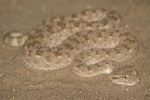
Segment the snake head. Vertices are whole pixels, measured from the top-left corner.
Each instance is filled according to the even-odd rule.
[[[122,85],[131,86],[138,84],[140,81],[140,79],[136,70],[134,70],[136,69],[131,66],[125,66],[123,67],[116,68],[111,74],[110,72],[109,76],[110,80],[114,83]]]

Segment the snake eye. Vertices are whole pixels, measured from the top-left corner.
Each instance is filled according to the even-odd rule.
[[[125,80],[129,80],[131,78],[127,75],[125,75],[124,78]]]
[[[125,74],[124,78],[127,79],[127,76]]]

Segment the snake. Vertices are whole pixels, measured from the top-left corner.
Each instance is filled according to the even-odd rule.
[[[120,62],[126,61],[130,59],[136,55],[138,50],[138,44],[135,38],[123,27],[122,20],[121,16],[115,11],[111,10],[109,11],[102,8],[97,8],[95,9],[87,9],[83,11],[69,15],[65,16],[56,17],[52,17],[44,21],[30,32],[30,36],[22,35],[22,33],[14,32],[9,32],[4,38],[6,44],[13,46],[22,46],[21,54],[24,62],[30,67],[34,69],[43,70],[47,71],[48,70],[52,71],[67,67],[67,66],[71,66],[71,71],[77,75],[83,77],[93,77],[102,74],[109,74],[109,79],[114,83],[129,86],[137,85],[140,81],[138,74],[136,70],[133,66],[129,65],[121,66]]]

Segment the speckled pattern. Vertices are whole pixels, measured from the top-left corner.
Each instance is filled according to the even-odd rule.
[[[38,27],[30,38],[25,45],[23,49],[23,55],[24,61],[32,67],[32,68],[44,70],[50,70],[62,68],[70,64],[74,57],[84,50],[91,49],[86,52],[91,52],[91,54],[84,54],[86,58],[87,57],[91,55],[96,56],[96,55],[92,54],[93,53],[97,52],[97,55],[96,59],[97,57],[102,59],[107,58],[103,55],[105,55],[109,56],[109,58],[114,60],[121,61],[131,58],[136,53],[137,49],[137,44],[134,39],[134,38],[131,37],[127,31],[120,28],[118,28],[120,24],[121,19],[118,13],[114,11],[107,11],[103,9],[90,9],[84,11],[80,13],[74,14],[70,16],[56,17],[47,20],[43,22],[43,24]],[[95,49],[94,51],[92,48],[100,48],[100,50]],[[105,49],[105,48],[109,48],[110,49]]]
[[[43,70],[53,70],[66,67],[66,66],[71,65],[72,67],[72,71],[76,74],[83,77],[92,77],[104,73],[110,74],[112,72],[121,67],[118,62],[121,62],[129,59],[135,55],[137,51],[138,47],[137,43],[133,37],[129,33],[121,24],[121,19],[118,13],[114,11],[107,11],[101,8],[102,9],[88,9],[83,11],[79,13],[73,14],[69,16],[56,17],[48,19],[31,32],[32,34],[25,44],[22,50],[22,55],[23,59],[26,64],[34,69]],[[124,82],[124,77],[120,77],[120,81],[116,82],[119,84],[123,82],[124,86],[125,85],[136,85],[139,81],[138,76],[134,74],[131,76],[138,77],[131,82],[127,81]],[[114,78],[109,77],[113,82]],[[127,74],[124,76],[127,77]],[[116,79],[118,79],[118,75],[117,77]]]

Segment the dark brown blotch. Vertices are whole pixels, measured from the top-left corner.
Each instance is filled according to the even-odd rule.
[[[92,9],[91,12],[96,14],[97,9],[96,11],[96,9]]]
[[[64,44],[65,47],[73,51],[74,49],[74,48],[71,44],[67,43],[68,44]]]
[[[86,26],[88,27],[92,27],[92,23],[87,23]]]
[[[66,29],[66,23],[60,22],[56,23],[62,28],[60,29]]]
[[[110,54],[110,51],[106,51],[106,53],[109,57]]]
[[[37,49],[36,51],[36,55],[41,56],[42,56],[43,52],[41,49]]]
[[[132,49],[126,45],[122,45],[123,47],[129,51]]]
[[[74,59],[74,62],[80,62],[81,64],[82,61],[78,59]]]
[[[47,62],[50,62],[51,60],[50,56],[48,55],[46,56],[45,57]]]
[[[65,19],[65,16],[61,16],[59,19],[62,21],[66,20]]]
[[[104,26],[108,25],[108,20],[103,20],[103,22],[102,22]]]
[[[111,38],[113,36],[113,32],[110,32],[109,35]]]
[[[70,16],[74,19],[77,19],[77,14],[73,14]]]
[[[83,16],[87,16],[86,15],[87,10],[85,10],[81,12],[82,17]]]
[[[84,35],[83,37],[86,41],[90,39],[89,38],[88,35]]]
[[[91,56],[91,55],[88,51],[86,54],[87,56]]]
[[[68,52],[65,53],[67,57],[71,57],[70,53]]]
[[[70,38],[70,40],[78,44],[79,44],[81,43],[77,40],[79,39],[74,38]]]
[[[53,29],[49,29],[47,30],[51,35],[55,34],[55,33]]]
[[[54,51],[56,52],[53,52],[55,56],[59,57],[62,56],[62,53],[58,51]]]
[[[88,71],[91,71],[93,69],[89,66],[87,67]]]
[[[120,51],[116,49],[113,49],[118,53],[116,54],[120,54]]]
[[[73,24],[75,25],[74,26],[77,28],[81,25],[79,24],[81,23],[77,22]]]

